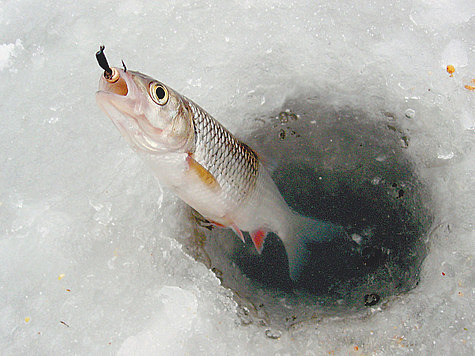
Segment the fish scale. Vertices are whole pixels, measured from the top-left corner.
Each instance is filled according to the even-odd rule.
[[[191,108],[193,124],[195,129],[195,140],[194,159],[211,173],[217,180],[223,190],[223,194],[237,206],[242,202],[248,193],[254,189],[257,180],[258,170],[258,157],[250,148],[235,138],[215,120],[197,105],[188,99],[186,105]]]

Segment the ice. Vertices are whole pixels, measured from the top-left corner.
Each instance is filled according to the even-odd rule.
[[[22,43],[20,39],[16,39],[15,43],[5,43],[0,45],[0,71],[3,70],[9,66],[10,66],[11,60],[12,57],[16,57],[16,53],[18,50],[23,48]]]
[[[175,286],[164,286],[157,292],[157,299],[161,301],[160,313],[144,328],[144,331],[134,336],[127,338],[121,347],[118,353],[119,355],[146,354],[156,354],[160,353],[175,354],[180,353],[184,351],[184,345],[187,339],[186,335],[190,335],[190,332],[197,316],[198,303],[195,294],[187,291]],[[156,340],[157,335],[160,335],[159,340]]]
[[[464,44],[460,39],[450,41],[442,53],[441,64],[442,67],[446,67],[448,63],[456,67],[463,67],[467,66],[468,62],[468,58],[467,51]]]
[[[409,119],[413,119],[414,118],[416,113],[415,112],[415,111],[411,109],[407,109],[405,112],[405,116]]]
[[[475,72],[473,42],[475,12],[474,1],[402,0],[397,2],[305,1],[296,4],[283,0],[245,1],[123,1],[39,2],[26,0],[19,2],[3,2],[0,11],[0,68],[1,116],[0,165],[0,348],[3,354],[309,354],[473,354],[474,150],[474,92],[468,89]],[[101,72],[93,55],[103,43],[110,65],[119,65],[122,58],[129,68],[154,76],[200,104],[240,138],[290,99],[312,97],[335,109],[363,111],[376,122],[384,114],[395,133],[408,138],[402,144],[432,193],[435,219],[427,240],[430,251],[422,266],[420,285],[408,293],[387,298],[361,311],[316,316],[287,327],[267,323],[271,312],[234,295],[205,264],[190,257],[189,243],[196,231],[183,204],[159,184],[129,148],[109,119],[97,108],[94,95]],[[314,130],[320,129],[319,117],[310,122]],[[282,308],[300,310],[283,299]],[[456,67],[452,78],[446,70],[447,64]],[[380,177],[373,175],[374,185],[381,186]],[[256,288],[256,294],[265,298],[265,291]]]

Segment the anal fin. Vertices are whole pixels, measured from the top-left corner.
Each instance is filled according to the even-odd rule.
[[[254,231],[250,233],[253,242],[255,247],[259,254],[262,252],[264,244],[265,239],[267,236],[268,232],[265,228],[261,228],[259,229]]]

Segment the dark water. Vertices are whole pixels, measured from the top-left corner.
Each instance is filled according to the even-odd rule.
[[[429,194],[417,175],[417,169],[408,156],[407,149],[410,144],[410,134],[398,128],[398,119],[390,113],[383,113],[378,117],[369,117],[364,113],[353,110],[337,111],[323,107],[311,99],[303,101],[290,101],[250,134],[246,142],[262,156],[269,166],[275,181],[285,199],[293,209],[304,215],[344,225],[352,239],[310,245],[311,257],[300,280],[293,284],[289,278],[287,262],[283,245],[275,235],[268,236],[262,255],[257,254],[248,235],[244,246],[230,230],[198,228],[198,233],[205,241],[203,245],[205,253],[209,259],[208,263],[227,286],[254,305],[274,304],[267,311],[276,309],[283,300],[295,308],[302,300],[328,310],[356,310],[381,303],[387,297],[406,292],[418,284],[421,263],[428,252],[424,243],[431,221]]]

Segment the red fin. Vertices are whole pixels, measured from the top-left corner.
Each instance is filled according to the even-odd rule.
[[[239,236],[243,243],[245,242],[244,236],[243,235],[239,228],[234,224],[231,224],[229,227]]]
[[[262,228],[255,231],[254,231],[250,234],[253,242],[259,254],[262,252],[264,242],[268,232]]]

